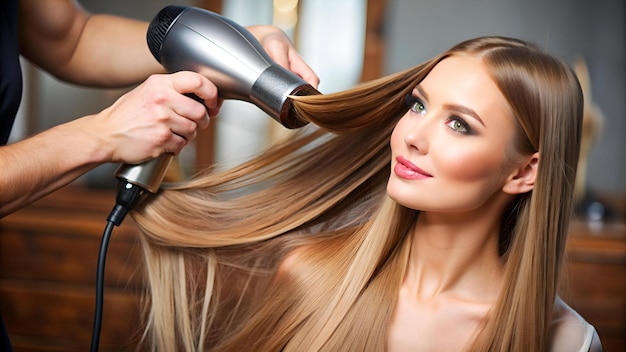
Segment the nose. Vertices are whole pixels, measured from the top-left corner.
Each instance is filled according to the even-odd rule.
[[[430,128],[429,123],[426,118],[426,115],[411,121],[407,124],[404,136],[404,141],[409,148],[417,151],[422,154],[428,154],[430,134],[429,132]]]

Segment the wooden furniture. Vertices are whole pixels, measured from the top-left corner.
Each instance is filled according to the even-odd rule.
[[[0,308],[9,332],[15,351],[88,351],[90,345],[95,305],[95,281],[98,252],[107,217],[114,203],[115,196],[114,192],[79,188],[67,188],[53,194],[30,206],[0,220]],[[132,221],[130,216],[111,236],[106,263],[104,306],[100,344],[100,351],[134,351],[139,332],[139,259]]]
[[[566,260],[568,273],[567,277],[570,291],[564,299],[588,321],[595,326],[603,345],[605,351],[626,351],[626,223],[621,221],[602,224],[596,223],[574,222],[571,227]]]

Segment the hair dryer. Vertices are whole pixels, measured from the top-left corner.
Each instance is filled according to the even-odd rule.
[[[194,7],[168,6],[160,11],[150,23],[147,34],[147,40],[150,51],[166,70],[173,72],[184,70],[193,71],[204,75],[217,85],[220,98],[246,101],[254,104],[288,129],[304,126],[307,122],[299,120],[293,112],[289,95],[304,95],[319,94],[319,92],[299,77],[274,62],[253,35],[243,27],[233,21],[210,11]],[[159,157],[138,165],[123,164],[115,172],[116,177],[154,193],[158,190],[172,158],[172,154],[164,154]]]
[[[245,28],[226,18],[206,10],[191,7],[169,6],[162,9],[150,23],[147,34],[148,46],[155,58],[170,72],[185,70],[192,71],[205,75],[217,86],[220,97],[224,99],[235,99],[250,102],[256,105],[285,127],[294,128],[304,126],[307,122],[299,120],[293,112],[292,106],[289,96],[318,94],[320,93],[299,77],[278,65],[268,56],[260,44]],[[96,306],[91,347],[92,352],[98,351],[103,302],[103,286],[106,251],[113,226],[119,226],[130,209],[134,207],[143,197],[146,191],[153,193],[157,192],[172,159],[172,154],[166,154],[138,165],[123,164],[116,170],[115,176],[121,180],[116,199],[116,204],[107,218],[108,222],[101,243],[97,269]]]

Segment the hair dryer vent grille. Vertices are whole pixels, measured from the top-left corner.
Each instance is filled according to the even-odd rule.
[[[171,25],[182,12],[187,9],[187,7],[179,6],[175,6],[171,5],[164,8],[156,15],[150,23],[147,32],[147,40],[148,46],[153,56],[160,62],[160,56],[161,46]]]

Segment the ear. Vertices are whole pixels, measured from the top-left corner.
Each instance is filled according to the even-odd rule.
[[[520,194],[528,192],[533,189],[536,177],[539,158],[539,153],[537,152],[526,159],[527,160],[510,174],[502,189],[504,193],[513,194]]]

